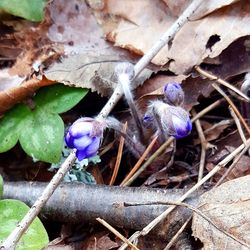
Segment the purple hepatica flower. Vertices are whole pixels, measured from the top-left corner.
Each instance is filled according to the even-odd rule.
[[[177,110],[178,114],[173,114],[172,117],[172,122],[174,130],[174,132],[172,135],[177,139],[185,137],[191,132],[192,128],[192,123],[186,111],[184,110],[181,111],[179,110],[183,108],[177,107],[179,109],[178,112]],[[186,114],[185,115],[182,111],[185,111]]]
[[[84,117],[86,118],[81,118],[75,121],[70,127],[67,132],[65,137],[65,141],[68,147],[76,149],[76,155],[79,161],[83,160],[83,159],[91,157],[97,154],[102,138],[103,132],[103,124],[100,122],[92,118],[90,118]]]
[[[157,122],[160,123],[161,126],[164,132],[170,136],[174,136],[177,139],[182,138],[186,136],[190,133],[192,129],[192,125],[188,112],[183,109],[184,108],[169,105],[160,101],[153,101],[151,105],[151,109]]]
[[[167,83],[164,88],[164,97],[165,95],[164,101],[170,105],[178,106],[182,104],[184,100],[184,93],[180,84],[175,82],[171,82],[173,83]]]

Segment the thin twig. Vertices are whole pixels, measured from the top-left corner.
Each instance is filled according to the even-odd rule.
[[[236,93],[240,96],[244,98],[245,100],[249,102],[250,100],[248,96],[240,90],[236,88],[232,85],[224,80],[220,78],[219,78],[211,73],[206,71],[202,69],[198,66],[195,66],[195,68],[197,71],[198,72],[202,75],[211,80],[215,81],[224,86],[230,89]]]
[[[164,249],[165,250],[169,250],[175,243],[179,237],[183,232],[191,220],[192,218],[192,216],[190,216],[181,227],[178,231],[172,238],[169,242]]]
[[[235,158],[233,162],[227,170],[219,180],[216,184],[215,187],[220,186],[218,185],[222,184],[225,179],[231,172],[233,170],[240,159],[249,149],[250,148],[250,144],[246,142],[245,144],[244,142],[245,146],[245,147],[236,158]]]
[[[173,142],[174,138],[172,137],[170,137],[166,142],[159,147],[156,152],[149,157],[149,158],[138,170],[126,183],[126,187],[127,186],[131,185],[140,174],[144,171],[158,156],[162,154],[169,145]]]
[[[195,122],[195,125],[200,139],[201,145],[201,152],[199,168],[198,177],[198,181],[200,181],[202,179],[205,165],[206,154],[206,150],[214,147],[212,144],[208,143],[208,142],[205,137],[201,124],[199,119],[198,118]],[[197,115],[197,114],[193,108],[192,113],[193,117]]]
[[[182,202],[187,198],[195,191],[199,188],[208,180],[213,176],[223,167],[229,162],[244,149],[245,145],[243,144],[242,144],[226,157],[218,164],[205,176],[197,183],[190,189],[179,199],[178,198],[177,202]],[[142,231],[137,231],[128,239],[132,242],[137,239],[141,236],[145,236],[146,235],[160,222],[165,219],[168,214],[174,210],[176,206],[174,205],[172,206],[171,206],[162,213],[162,214],[157,217],[152,221],[145,227],[144,227]],[[127,246],[128,245],[124,244],[118,249],[120,250],[124,250]],[[249,145],[250,143],[250,139],[247,140],[247,145]]]
[[[99,222],[114,234],[120,239],[124,242],[128,244],[132,249],[139,250],[134,244],[133,244],[125,237],[120,233],[113,227],[104,220],[100,218],[96,218],[97,221]]]
[[[158,137],[156,136],[148,146],[141,157],[140,158],[130,172],[125,178],[120,185],[121,186],[128,186],[127,182],[128,182],[133,175],[140,167],[143,161],[144,161],[148,154],[151,150],[155,143]]]
[[[226,100],[234,111],[239,118],[243,125],[247,131],[250,137],[250,129],[246,122],[240,113],[235,105],[222,89],[215,83],[212,84],[212,85]]]
[[[122,155],[125,139],[125,137],[121,136],[120,139],[116,161],[113,173],[111,179],[109,183],[109,185],[113,185],[116,179],[118,172],[121,161]],[[127,122],[126,122],[123,127],[122,133],[126,134],[127,126]]]
[[[204,170],[206,154],[207,146],[207,142],[199,119],[198,118],[195,122],[196,129],[198,133],[200,139],[201,145],[201,152],[199,168],[198,177],[198,181],[200,181],[202,179]],[[193,116],[197,115],[196,114],[195,110],[193,110],[192,113]]]
[[[240,136],[244,144],[245,143],[246,145],[246,138],[244,134],[244,131],[243,130],[239,119],[232,108],[229,106],[229,109],[230,113],[234,120],[238,130]]]
[[[200,111],[197,115],[196,115],[190,120],[193,122],[200,118],[210,111],[217,107],[224,102],[224,99],[219,99],[221,100],[218,100],[208,106],[204,109]]]

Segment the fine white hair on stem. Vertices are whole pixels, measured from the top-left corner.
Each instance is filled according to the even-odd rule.
[[[137,127],[140,139],[143,141],[144,135],[143,126],[142,121],[139,114],[139,111],[134,101],[133,95],[131,89],[131,82],[134,76],[134,65],[128,62],[124,62],[118,64],[115,69],[115,73],[119,84],[122,86],[123,92],[128,104],[131,111],[132,116],[135,122],[136,127]]]

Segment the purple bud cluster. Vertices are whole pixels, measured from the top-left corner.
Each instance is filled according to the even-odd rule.
[[[183,104],[184,100],[184,93],[180,84],[175,82],[171,82],[173,83],[167,83],[164,87],[164,100],[167,104],[175,106],[180,106]]]
[[[76,150],[76,155],[79,161],[96,155],[98,150],[99,149],[103,134],[103,124],[95,119],[86,117],[77,120],[72,124],[66,133],[65,140],[67,146]]]
[[[146,126],[144,127],[150,127],[158,131],[164,132],[164,136],[168,135],[169,136],[173,136],[177,139],[185,137],[191,132],[192,128],[192,123],[189,116],[188,112],[181,107],[184,101],[184,93],[179,83],[173,82],[174,83],[169,83],[165,85],[164,90],[164,101],[154,101],[149,105],[148,110],[144,117],[143,121]]]

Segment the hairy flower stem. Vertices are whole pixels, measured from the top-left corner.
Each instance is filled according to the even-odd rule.
[[[155,119],[157,126],[158,130],[157,128],[157,131],[159,135],[159,137],[158,137],[161,144],[165,142],[166,140],[167,142],[168,137],[164,130],[163,125],[162,127],[161,119],[159,115],[156,111],[154,105],[152,108],[152,113]]]
[[[139,116],[140,113],[134,101],[132,92],[131,91],[131,82],[134,77],[134,68],[132,64],[127,62],[125,63],[121,63],[117,65],[115,69],[115,73],[117,77],[118,83],[122,86],[123,92],[130,109],[131,113],[132,116],[135,122],[135,126],[137,127],[139,138],[142,142],[145,142],[144,131],[142,121],[140,117]]]

